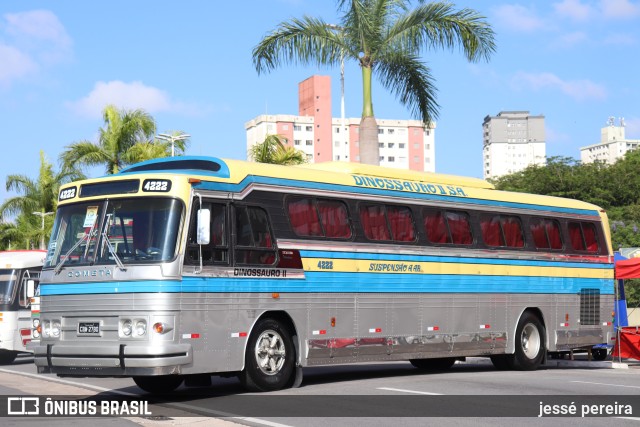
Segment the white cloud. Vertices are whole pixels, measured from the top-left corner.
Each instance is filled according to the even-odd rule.
[[[556,13],[562,16],[568,17],[570,19],[574,21],[584,22],[588,20],[592,15],[594,11],[590,5],[581,3],[581,0],[564,0],[560,3],[554,3],[553,7]]]
[[[13,81],[35,71],[38,67],[30,57],[24,53],[12,46],[0,44],[0,63],[3,63],[0,67],[0,87],[8,87],[11,83]]]
[[[536,15],[534,11],[527,8],[521,5],[516,4],[512,5],[501,5],[493,11],[498,22],[507,27],[517,31],[523,31],[527,32],[542,28],[544,27],[544,22]]]
[[[588,37],[586,33],[579,31],[570,33],[561,36],[555,41],[555,45],[565,48],[572,47],[577,45],[588,40]]]
[[[601,42],[606,45],[617,45],[619,46],[624,45],[629,46],[637,44],[637,40],[634,36],[627,34],[622,34],[618,33],[616,34],[612,34],[606,37]]]
[[[512,79],[512,86],[518,89],[530,89],[536,91],[548,88],[559,91],[579,101],[590,99],[605,99],[607,94],[606,90],[603,86],[586,79],[580,80],[563,80],[554,74],[550,73],[535,73],[518,72]]]
[[[97,82],[91,92],[82,99],[72,102],[68,102],[66,106],[79,115],[92,118],[101,117],[105,105],[113,104],[119,108],[132,109],[143,109],[150,113],[165,112],[174,112],[187,115],[197,115],[205,113],[208,109],[181,102],[172,101],[169,95],[163,90],[136,81],[128,83],[120,81],[111,81],[107,82]]]
[[[637,4],[635,4],[628,0],[601,0],[600,5],[604,17],[609,18],[624,18],[628,19],[633,18],[640,15],[640,6]]]
[[[8,87],[15,81],[28,76],[51,65],[67,60],[72,54],[72,40],[55,14],[46,10],[36,10],[24,12],[3,14],[0,20],[0,63],[0,86]]]

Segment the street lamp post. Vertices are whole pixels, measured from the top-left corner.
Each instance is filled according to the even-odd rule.
[[[45,249],[44,234],[44,228],[45,230],[44,224],[44,220],[45,216],[51,215],[54,213],[52,212],[33,212],[34,215],[42,217],[41,218],[41,228],[42,232],[40,245],[40,249],[43,250]]]
[[[171,143],[171,157],[174,157],[174,145],[176,141],[181,141],[190,138],[190,135],[186,134],[181,134],[176,136],[167,134],[158,134],[156,137],[159,139],[172,142]]]

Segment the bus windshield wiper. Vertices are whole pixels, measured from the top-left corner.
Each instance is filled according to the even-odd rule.
[[[95,221],[88,233],[84,234],[61,258],[58,264],[55,266],[54,271],[55,274],[58,274],[71,253],[86,240],[87,242],[90,237],[96,233],[95,226]]]
[[[107,214],[106,217],[105,226],[102,233],[103,241],[107,245],[109,252],[113,257],[118,267],[122,271],[127,271],[124,265],[117,254],[107,234],[107,230],[109,226],[112,214]]]

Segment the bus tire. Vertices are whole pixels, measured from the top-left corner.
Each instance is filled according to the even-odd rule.
[[[524,371],[536,370],[543,362],[545,350],[544,337],[545,337],[544,328],[539,318],[534,314],[530,312],[525,312],[520,319],[516,328],[515,343],[515,353],[508,359],[512,369]]]
[[[490,359],[492,363],[497,370],[507,370],[511,369],[510,357],[512,357],[509,355],[493,355],[495,356],[490,356]]]
[[[411,359],[410,363],[415,367],[422,370],[435,371],[445,371],[450,369],[454,364],[457,358],[434,358],[430,359]]]
[[[134,376],[133,379],[136,385],[143,390],[151,394],[164,394],[172,392],[180,386],[184,379],[181,375],[160,375],[158,376]]]
[[[17,356],[18,352],[7,350],[1,349],[0,352],[0,365],[4,365],[13,363]]]
[[[289,329],[279,321],[271,318],[264,318],[257,323],[250,335],[247,344],[245,356],[245,367],[240,373],[239,378],[243,386],[250,391],[274,391],[289,387],[293,384],[295,368],[295,350]]]
[[[602,361],[606,359],[608,355],[608,349],[604,348],[592,348],[591,353],[593,360],[598,361]]]

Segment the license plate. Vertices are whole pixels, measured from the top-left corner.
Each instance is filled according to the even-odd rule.
[[[99,334],[100,332],[100,327],[99,322],[80,322],[78,326],[78,332],[81,334]]]

